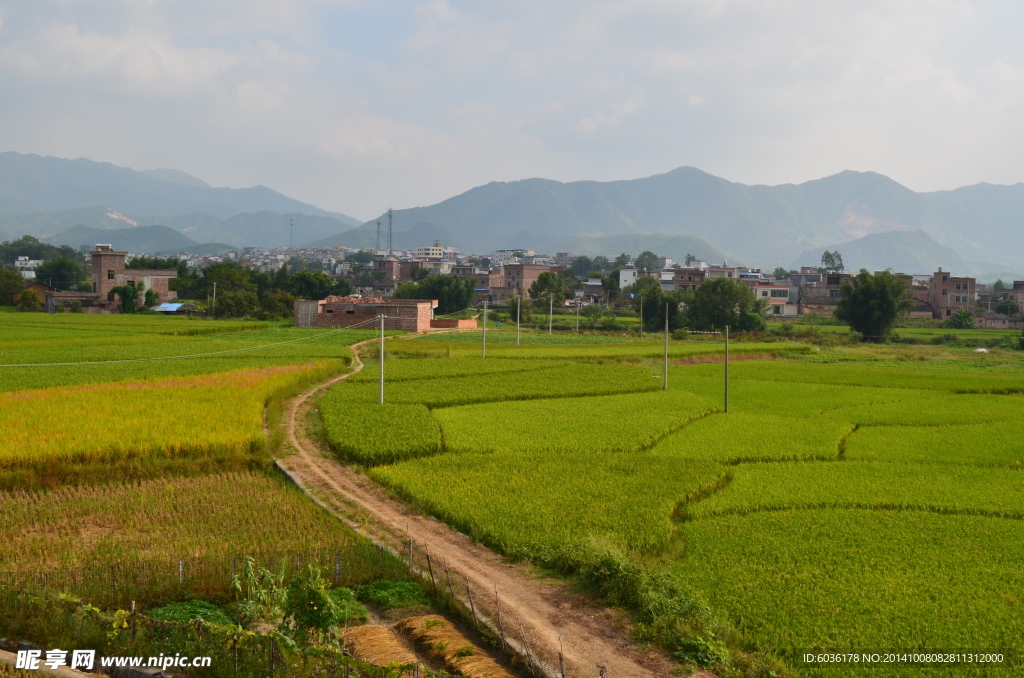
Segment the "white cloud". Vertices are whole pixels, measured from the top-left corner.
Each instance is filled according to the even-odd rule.
[[[1024,16],[960,0],[841,0],[825,3],[808,0],[567,0],[563,2],[435,0],[413,4],[315,0],[282,3],[271,0],[113,0],[102,5],[0,2],[0,75],[5,103],[0,109],[0,149],[88,157],[138,167],[175,166],[221,185],[266,184],[322,206],[369,215],[384,207],[431,203],[490,180],[542,176],[564,180],[629,178],[691,164],[734,180],[763,184],[807,180],[848,168],[883,172],[917,189],[946,188],[982,180],[1010,183],[1024,179],[1019,162],[1024,136],[1018,125],[1024,96],[1024,51],[1012,29]]]

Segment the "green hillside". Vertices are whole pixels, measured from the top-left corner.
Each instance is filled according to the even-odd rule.
[[[45,242],[55,245],[67,245],[77,248],[85,246],[90,247],[98,243],[111,244],[116,250],[154,254],[158,252],[171,253],[189,252],[199,254],[213,254],[230,249],[230,246],[222,243],[200,243],[171,228],[164,226],[155,225],[134,227],[125,229],[100,229],[83,226],[77,226],[56,235],[45,238]]]

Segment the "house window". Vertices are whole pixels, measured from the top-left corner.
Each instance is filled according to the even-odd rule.
[[[107,279],[110,280],[114,280],[114,270],[108,268],[107,273]]]
[[[762,295],[763,297],[767,297],[768,295],[768,291],[762,291]]]
[[[946,309],[946,313],[945,311],[946,316],[951,316],[951,311],[950,309]]]
[[[942,280],[944,282],[948,282],[948,276],[943,275]]]
[[[325,313],[329,314],[333,314],[334,311],[330,309],[327,309],[326,311],[325,309]]]
[[[942,295],[945,296],[948,294],[948,290],[946,289],[942,289]]]
[[[788,298],[789,290],[771,290],[771,296],[775,298]]]

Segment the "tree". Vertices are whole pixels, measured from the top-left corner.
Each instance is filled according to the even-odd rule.
[[[609,270],[612,266],[610,261],[604,256],[600,255],[593,258],[592,263],[591,262],[592,269],[601,271],[602,272]]]
[[[509,309],[510,318],[513,322],[517,319],[517,311],[520,322],[530,321],[531,317],[531,306],[526,303],[522,303],[522,298],[518,295],[511,294],[504,297]]]
[[[138,296],[145,288],[141,282],[137,287],[132,285],[126,285],[114,287],[110,291],[111,295],[118,297],[120,300],[122,313],[132,314],[135,313],[138,307]]]
[[[859,273],[840,287],[840,298],[834,314],[835,318],[845,322],[866,341],[880,342],[888,336],[900,315],[905,311],[914,306],[914,302],[910,297],[911,292],[905,279],[895,276],[889,269],[873,275],[865,269],[861,269]]]
[[[782,267],[776,267],[773,272],[772,275],[777,278],[789,278],[790,272],[786,269]]]
[[[16,296],[16,304],[20,312],[35,312],[43,310],[41,303],[37,294],[30,289],[24,289]]]
[[[0,306],[6,306],[13,305],[16,296],[24,287],[24,279],[19,271],[14,266],[4,266],[0,268]]]
[[[313,272],[308,270],[300,270],[290,276],[288,283],[288,290],[298,298],[310,300],[321,300],[330,294],[335,284],[335,280],[322,271]]]
[[[36,279],[47,283],[60,290],[69,290],[76,287],[87,278],[84,268],[78,261],[66,256],[60,256],[43,262],[35,269]]]
[[[359,251],[345,255],[345,260],[349,262],[363,264],[371,263],[375,260],[375,256],[372,252],[364,251]]]
[[[1006,283],[1000,279],[996,279],[998,280],[993,284],[993,291],[1000,291],[1007,288]]]
[[[82,313],[83,309],[82,302],[76,299],[72,300],[69,306],[69,311],[72,313]]]
[[[658,268],[658,257],[652,251],[644,251],[636,258],[635,265],[637,269],[654,270]]]
[[[826,250],[823,254],[821,260],[821,267],[827,271],[838,271],[843,270],[844,266],[841,255],[838,251],[832,252]]]
[[[603,316],[603,312],[600,307],[594,304],[589,304],[581,310],[581,314],[591,329],[595,329],[598,323]]]
[[[440,275],[432,274],[418,282],[410,282],[398,284],[393,298],[408,299],[433,299],[438,301],[438,313],[443,315],[458,312],[468,308],[473,302],[475,295],[474,283],[473,279],[460,279],[451,275]]]
[[[281,318],[289,318],[293,316],[295,297],[289,293],[283,290],[273,290],[265,293],[260,301],[260,316],[266,319]]]
[[[717,278],[701,284],[697,289],[687,292],[682,298],[682,302],[685,306],[684,323],[686,327],[699,331],[722,330],[727,326],[734,331],[757,331],[763,329],[765,325],[764,316],[767,304],[764,300],[758,300],[751,289],[739,282],[726,278]]]
[[[695,255],[688,253],[684,257],[685,266],[689,267],[695,262],[699,260]]]
[[[0,243],[0,261],[7,263],[12,263],[20,256],[26,256],[30,259],[37,260],[47,260],[63,256],[71,259],[80,263],[85,263],[85,260],[80,252],[67,245],[55,246],[43,243],[33,236],[26,235],[18,240]]]
[[[995,307],[995,311],[998,313],[1003,313],[1007,315],[1015,315],[1020,311],[1014,300],[1010,299],[1002,299]]]
[[[159,301],[159,294],[154,290],[150,289],[145,291],[144,300],[144,306],[148,308],[158,305]]]
[[[571,270],[575,273],[577,277],[586,277],[589,272],[593,269],[593,260],[585,256],[579,256],[574,259],[571,266]]]
[[[564,284],[562,279],[556,274],[550,271],[546,271],[541,273],[529,289],[529,296],[535,303],[539,307],[545,304],[550,303],[556,306],[560,304],[564,298]]]
[[[666,304],[669,315],[669,329],[674,330],[682,326],[682,319],[679,313],[679,307],[683,297],[675,292],[667,293],[662,290],[659,279],[651,277],[639,278],[633,287],[634,301],[634,307],[641,316],[641,321],[648,330],[653,331],[663,330],[665,326],[665,320]]]
[[[949,321],[949,326],[955,329],[971,329],[975,327],[975,320],[969,311],[964,308],[960,308],[952,315]]]
[[[255,292],[240,290],[232,290],[218,295],[214,311],[215,317],[244,317],[254,315],[259,308],[258,298]]]
[[[621,253],[612,263],[612,268],[619,268],[628,266],[630,263],[630,259],[629,255],[625,253]]]

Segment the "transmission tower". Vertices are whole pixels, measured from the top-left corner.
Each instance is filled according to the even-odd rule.
[[[389,206],[388,215],[388,256],[390,257],[392,254],[392,223],[393,211]]]
[[[381,221],[377,219],[376,224],[377,229],[376,234],[376,245],[375,254],[380,251],[380,235]]]

